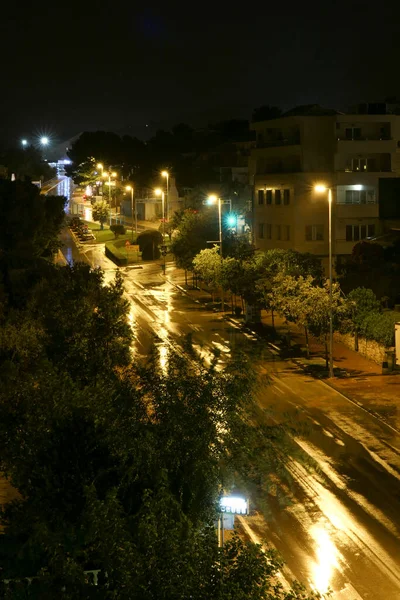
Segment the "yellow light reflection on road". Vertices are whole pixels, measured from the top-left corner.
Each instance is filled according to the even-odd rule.
[[[158,348],[160,356],[159,361],[161,369],[164,375],[168,374],[167,373],[168,357],[168,349],[166,345],[159,345]]]
[[[316,544],[316,551],[317,561],[311,567],[311,585],[314,591],[324,594],[328,592],[334,571],[338,568],[338,551],[335,545],[332,541],[329,532],[323,524],[316,524],[311,527],[309,532]]]

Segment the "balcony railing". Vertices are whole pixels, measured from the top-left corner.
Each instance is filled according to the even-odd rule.
[[[371,135],[367,136],[355,137],[349,138],[351,137],[337,137],[337,141],[384,141],[393,140],[393,138],[389,135]]]

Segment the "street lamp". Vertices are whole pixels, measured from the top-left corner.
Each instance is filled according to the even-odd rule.
[[[128,185],[125,189],[131,192],[131,205],[132,225],[132,242],[133,240],[133,220],[134,216],[133,211],[133,186]],[[135,199],[135,232],[137,235],[137,204]]]
[[[213,204],[218,203],[218,207],[219,229],[219,238],[220,250],[220,254],[221,266],[223,261],[222,250],[222,229],[221,206],[221,198],[214,195],[210,195],[207,200],[207,204]],[[221,308],[224,312],[224,293],[222,285],[221,287]]]
[[[161,176],[165,178],[166,178],[166,209],[167,221],[169,221],[169,172],[165,170],[164,169],[161,173]]]
[[[22,146],[25,147],[28,145],[28,141],[26,139],[22,139],[21,142]]]
[[[333,317],[332,278],[332,188],[320,184],[315,186],[315,191],[319,193],[324,193],[328,192],[329,220],[329,279],[330,283],[329,290],[329,298],[330,302],[329,307],[329,329],[330,327],[329,336],[329,377],[334,378],[333,361]]]
[[[115,178],[116,176],[117,178],[117,173],[115,172],[105,172],[107,173],[102,173],[102,177],[108,179],[109,193],[109,203],[111,207],[111,177]]]
[[[49,141],[49,138],[45,136],[44,136],[40,138],[40,143],[44,146],[48,145]]]
[[[165,240],[165,220],[164,205],[164,201],[165,195],[163,190],[159,188],[158,188],[154,190],[156,196],[160,196],[161,194],[162,202],[162,228],[163,246],[162,250],[163,256],[163,268],[165,274],[165,252],[164,248]]]

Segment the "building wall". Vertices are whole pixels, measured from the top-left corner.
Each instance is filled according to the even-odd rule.
[[[327,194],[317,194],[314,189],[317,182],[332,188],[332,242],[334,255],[350,254],[355,243],[360,240],[377,235],[383,231],[385,225],[379,217],[379,178],[400,177],[400,117],[392,115],[335,115],[316,117],[290,117],[254,124],[259,146],[252,151],[249,163],[249,174],[254,186],[254,237],[257,248],[264,250],[272,248],[293,248],[301,252],[310,252],[323,258],[328,256],[328,207]],[[286,205],[283,201],[284,190],[289,190],[290,201]],[[275,203],[276,190],[281,190],[281,203]]]

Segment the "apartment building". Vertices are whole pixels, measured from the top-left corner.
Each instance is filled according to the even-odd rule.
[[[280,118],[251,124],[256,133],[256,147],[252,150],[249,165],[249,172],[254,184],[254,198],[253,213],[255,242],[257,247],[264,250],[272,248],[290,248],[319,255],[323,259],[328,256],[328,195],[315,192],[315,185],[322,184],[332,189],[332,234],[333,254],[337,257],[350,254],[355,243],[360,240],[376,236],[383,232],[386,223],[380,216],[379,203],[383,179],[400,177],[400,116],[392,114],[344,114],[318,107],[303,107],[303,109],[292,111]]]

